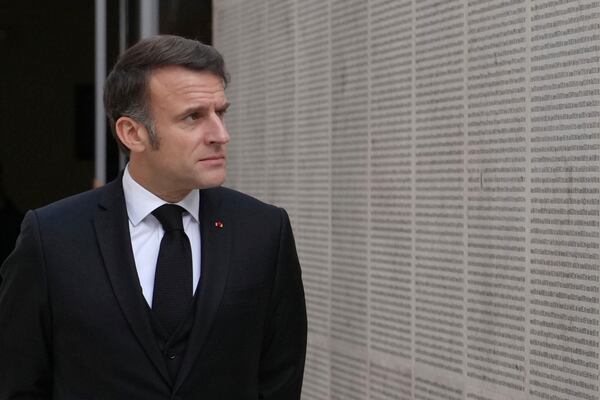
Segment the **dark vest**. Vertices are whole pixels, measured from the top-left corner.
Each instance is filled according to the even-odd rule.
[[[181,322],[175,332],[170,336],[156,319],[150,307],[147,307],[156,340],[167,366],[171,380],[175,381],[180,368],[183,357],[187,348],[188,341],[195,315],[196,301],[196,296],[194,296],[186,316]]]

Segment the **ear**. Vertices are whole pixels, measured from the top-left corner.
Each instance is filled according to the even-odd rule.
[[[148,133],[144,125],[129,117],[123,116],[115,122],[115,131],[122,144],[129,149],[131,153],[143,152],[148,145]]]

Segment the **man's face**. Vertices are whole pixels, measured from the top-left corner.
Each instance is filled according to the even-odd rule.
[[[226,150],[230,137],[225,127],[223,117],[228,105],[221,79],[210,72],[200,72],[180,67],[172,66],[153,71],[149,82],[150,96],[150,110],[158,140],[158,149],[147,146],[145,151],[138,156],[146,185],[158,195],[179,192],[183,193],[198,188],[209,188],[222,184],[226,176]]]

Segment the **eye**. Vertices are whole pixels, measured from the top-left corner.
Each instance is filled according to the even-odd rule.
[[[219,118],[223,119],[223,118],[225,115],[227,111],[228,110],[225,109],[221,110],[216,110],[216,114],[220,117]]]
[[[193,112],[185,117],[185,119],[191,121],[195,121],[201,118],[200,113],[196,112]]]

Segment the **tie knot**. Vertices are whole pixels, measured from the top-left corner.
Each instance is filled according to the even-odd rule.
[[[155,209],[152,213],[159,221],[166,232],[176,230],[183,230],[182,215],[184,209],[178,205],[170,204],[165,204]]]

